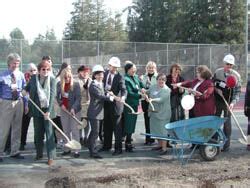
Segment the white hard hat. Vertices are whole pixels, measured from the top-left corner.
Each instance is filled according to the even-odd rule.
[[[92,72],[96,72],[99,71],[104,72],[104,67],[103,69],[102,65],[95,65],[92,70]]]
[[[225,56],[223,60],[224,63],[229,63],[227,64],[235,65],[235,57],[231,54],[229,54]]]
[[[108,63],[110,65],[114,67],[120,67],[120,59],[116,57],[112,57],[112,59],[111,57]]]

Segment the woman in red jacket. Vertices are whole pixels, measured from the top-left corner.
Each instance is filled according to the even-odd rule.
[[[191,81],[187,81],[179,83],[173,85],[174,87],[181,86],[189,88],[198,92],[192,92],[194,93],[195,103],[194,107],[192,108],[190,112],[189,117],[197,117],[210,115],[214,115],[216,110],[214,94],[214,85],[212,79],[211,81],[212,74],[210,70],[207,66],[203,65],[197,67],[196,71],[197,75],[197,78]]]

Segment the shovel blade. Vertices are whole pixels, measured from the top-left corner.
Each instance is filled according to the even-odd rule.
[[[81,149],[81,144],[75,140],[73,140],[69,141],[69,142],[65,144],[65,146],[71,149],[73,149],[77,150]]]
[[[246,145],[248,145],[248,142],[241,138],[238,139],[238,140],[241,144]]]

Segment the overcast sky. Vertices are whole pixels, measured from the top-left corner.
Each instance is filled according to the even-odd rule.
[[[14,28],[18,27],[23,33],[26,39],[32,40],[40,34],[44,35],[47,30],[53,28],[55,32],[58,39],[61,39],[63,31],[71,17],[70,13],[73,9],[72,3],[76,0],[1,0],[0,7],[0,38],[9,38],[9,34]],[[105,0],[106,7],[112,9],[113,11],[117,10],[121,10],[131,4],[132,0]]]

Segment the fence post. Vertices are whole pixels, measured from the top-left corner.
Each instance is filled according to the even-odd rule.
[[[64,59],[63,61],[64,57],[64,48],[63,44],[64,46],[63,42],[64,42],[62,39],[61,44],[61,63],[63,63]]]
[[[210,69],[212,72],[212,60],[211,62],[212,56],[212,50],[210,46],[209,51],[209,59]]]
[[[137,52],[136,41],[134,44],[134,50],[135,58],[135,62],[133,63],[139,64],[138,63],[137,58]],[[136,62],[137,62],[137,63],[136,63]]]
[[[197,60],[198,66],[200,64],[199,61],[199,55],[200,45],[198,43],[198,49],[197,56]]]
[[[169,49],[169,44],[167,42],[167,53],[166,58],[167,66],[168,68],[168,62],[169,56],[169,52],[168,47]]]
[[[22,41],[23,39],[18,40],[20,41],[20,54],[21,60],[21,64],[20,68],[21,66],[21,72],[23,69],[23,54],[22,49],[23,51],[22,46]]]

